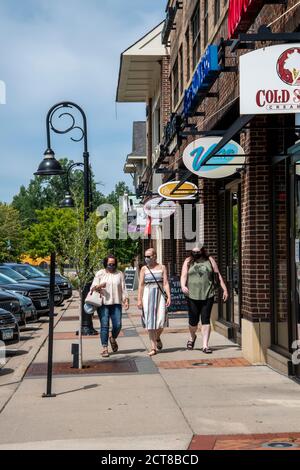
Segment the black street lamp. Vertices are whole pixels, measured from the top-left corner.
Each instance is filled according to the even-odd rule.
[[[47,149],[44,155],[44,159],[40,165],[35,175],[40,176],[47,176],[62,175],[66,174],[57,160],[51,145],[51,131],[59,135],[67,134],[75,130],[79,130],[81,134],[80,138],[76,139],[71,137],[72,142],[80,142],[84,140],[83,163],[72,166],[83,166],[84,180],[84,220],[86,223],[89,219],[91,211],[91,193],[90,168],[88,146],[88,139],[87,120],[86,115],[81,107],[72,102],[62,102],[53,106],[49,111],[46,119],[47,141]],[[82,300],[81,310],[82,320],[82,335],[87,336],[97,335],[99,333],[93,328],[92,317],[86,314],[83,307],[84,303]],[[58,129],[54,124],[54,119],[58,111],[63,111],[57,117],[60,119],[64,117],[71,117],[71,125],[65,129]],[[74,202],[72,196],[68,193],[63,202],[63,207],[74,207]],[[75,109],[81,114],[83,123],[82,128],[76,124],[76,119],[72,113]],[[84,299],[89,290],[90,286],[85,287],[82,298]]]

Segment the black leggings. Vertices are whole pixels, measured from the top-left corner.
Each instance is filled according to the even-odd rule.
[[[189,322],[190,326],[195,327],[199,324],[201,318],[202,325],[210,325],[211,314],[214,303],[214,297],[206,300],[198,300],[188,299],[189,317]]]

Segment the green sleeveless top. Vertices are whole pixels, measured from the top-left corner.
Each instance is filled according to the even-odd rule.
[[[188,280],[189,298],[193,300],[206,300],[211,298],[215,296],[214,279],[213,269],[210,260],[196,262],[191,265],[188,271]]]

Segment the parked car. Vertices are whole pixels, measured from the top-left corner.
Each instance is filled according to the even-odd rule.
[[[6,346],[16,344],[20,341],[20,336],[19,327],[17,321],[12,313],[0,307],[0,340],[4,342]],[[1,299],[0,304],[1,306]]]
[[[47,289],[39,286],[35,286],[31,284],[22,284],[0,273],[0,288],[4,289],[13,293],[17,293],[22,295],[31,299],[37,311],[39,317],[49,314],[49,295]]]
[[[13,314],[18,324],[19,328],[26,327],[26,320],[25,313],[22,311],[21,306],[19,300],[15,297],[13,293],[7,292],[0,290],[0,308],[1,308]]]
[[[55,281],[63,294],[65,300],[71,298],[73,294],[72,289],[72,285],[70,281],[65,277],[60,274],[55,274]],[[46,279],[50,280],[50,274],[47,270],[34,266],[30,265],[26,265],[31,267],[30,271],[33,273],[36,273],[36,275],[39,275]]]
[[[13,294],[17,299],[20,303],[21,309],[23,311],[25,315],[26,323],[30,323],[34,322],[38,320],[38,316],[37,311],[30,297],[26,297],[20,293],[14,292]],[[10,291],[5,291],[8,292]]]
[[[15,281],[19,284],[24,284],[36,286],[45,288],[49,296],[50,288],[50,281],[46,279],[33,279],[35,278],[28,279],[23,275],[16,270],[4,265],[0,265],[0,273],[10,278]],[[56,306],[61,305],[64,299],[63,295],[56,283],[55,285],[55,292],[54,301]]]
[[[9,268],[26,279],[22,281],[27,283],[39,285],[47,288],[49,293],[50,287],[50,279],[46,277],[41,276],[39,273],[35,272],[34,268],[29,265],[25,264],[9,263],[4,264],[0,265],[0,272],[4,272],[4,268]],[[62,282],[55,282],[55,305],[60,306],[64,300],[64,296],[60,288]],[[12,277],[12,275],[6,273],[5,271],[5,275]],[[18,281],[21,282],[21,280],[19,277]]]

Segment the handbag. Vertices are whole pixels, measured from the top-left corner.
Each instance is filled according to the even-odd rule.
[[[84,304],[84,310],[86,314],[90,315],[94,315],[96,308],[95,306],[86,302]]]
[[[101,307],[103,304],[103,298],[100,293],[99,293],[95,291],[92,292],[92,288],[95,287],[96,287],[96,285],[100,285],[100,282],[97,284],[94,281],[91,287],[91,290],[86,297],[85,302],[85,303],[93,306],[99,308],[97,307]]]

